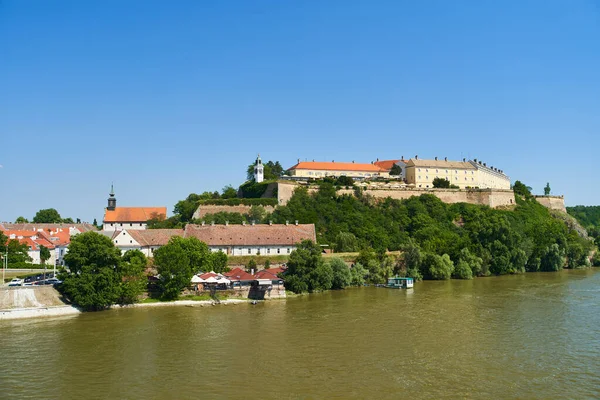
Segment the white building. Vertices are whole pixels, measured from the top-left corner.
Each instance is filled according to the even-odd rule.
[[[162,219],[166,218],[167,211],[166,207],[117,207],[114,191],[111,185],[111,191],[108,200],[108,205],[105,211],[103,222],[103,231],[117,231],[125,229],[132,230],[145,230],[147,227],[147,221],[155,218]]]
[[[198,225],[188,224],[185,229],[159,229],[115,231],[112,237],[112,241],[123,253],[128,250],[137,249],[141,251],[148,257],[152,257],[156,249],[168,243],[169,239],[174,236],[194,237],[207,244],[212,252],[221,251],[231,256],[252,255],[267,255],[290,254],[302,240],[308,239],[316,242],[316,236],[314,224],[269,224],[253,225],[249,224],[243,225]]]
[[[484,189],[504,189],[509,190],[511,187],[511,182],[509,177],[503,173],[504,171],[492,166],[487,167],[487,164],[476,159],[469,162],[477,169],[477,177],[478,187]]]

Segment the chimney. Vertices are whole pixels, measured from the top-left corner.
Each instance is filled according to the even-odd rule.
[[[377,158],[376,161],[379,162],[379,158]]]
[[[483,165],[482,161],[477,162],[480,164],[478,165]]]
[[[205,226],[205,221],[203,220],[202,219],[201,226]]]
[[[213,220],[211,223],[211,226],[214,226],[215,224],[215,223]]]
[[[447,161],[447,157],[444,157],[444,160]]]
[[[487,167],[486,163],[483,163],[483,166]]]
[[[312,161],[313,162],[315,162],[314,158]]]
[[[332,164],[333,163],[336,161],[332,160]]]
[[[437,155],[435,158],[435,161],[439,160],[438,159]]]
[[[404,160],[404,158],[405,157],[401,156],[401,160]]]
[[[353,161],[352,159],[352,163],[355,163],[354,159]]]
[[[478,162],[477,158],[475,158],[474,161],[476,164]]]
[[[467,161],[466,160],[466,158],[463,158],[463,162]]]
[[[252,267],[251,272],[251,273],[249,274],[254,275],[254,270]]]
[[[229,225],[229,221],[225,221],[225,226],[228,226]]]
[[[298,163],[300,163],[300,159],[298,157],[297,162]]]
[[[269,220],[269,224],[271,227],[272,223],[272,220]]]
[[[246,226],[246,221],[242,221],[242,225],[245,226]]]
[[[287,219],[285,223],[286,226],[289,225],[289,221]]]
[[[295,225],[298,225],[298,220],[295,220]]]
[[[251,225],[254,226],[255,224],[255,220],[252,220]]]

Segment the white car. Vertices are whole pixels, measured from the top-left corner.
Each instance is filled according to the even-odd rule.
[[[24,282],[24,279],[14,278],[9,282],[8,286],[22,286]]]

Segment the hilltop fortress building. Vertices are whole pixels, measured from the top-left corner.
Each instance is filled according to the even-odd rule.
[[[288,170],[290,176],[294,179],[321,179],[327,177],[347,176],[359,180],[367,180],[379,178],[396,178],[415,188],[433,188],[433,179],[442,178],[461,189],[469,188],[510,190],[510,178],[503,171],[476,160],[450,161],[445,158],[439,161],[437,157],[432,160],[420,159],[416,156],[407,161],[403,158],[396,160],[378,160],[372,163],[338,162],[330,162],[300,161]],[[400,175],[390,176],[393,165],[400,167]]]

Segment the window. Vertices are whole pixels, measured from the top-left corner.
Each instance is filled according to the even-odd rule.
[[[428,170],[427,168],[425,172],[428,172]]]
[[[439,172],[437,168],[436,171],[437,174]]]
[[[419,176],[418,178],[420,181],[421,177],[421,176]]]
[[[270,248],[267,248],[267,254],[270,254]]]
[[[125,232],[123,232],[122,235],[125,235]]]
[[[113,226],[113,223],[111,223],[110,226]]]
[[[141,223],[138,225],[143,226],[143,224]]]
[[[287,248],[287,252],[289,255],[290,251],[290,248]]]
[[[130,243],[132,243],[132,240],[130,240]]]
[[[277,254],[280,254],[280,248],[277,249]]]
[[[251,250],[252,249],[248,248],[248,254],[251,254]]]

